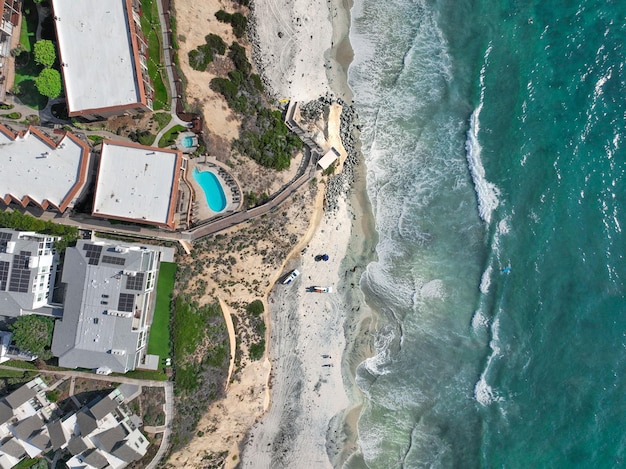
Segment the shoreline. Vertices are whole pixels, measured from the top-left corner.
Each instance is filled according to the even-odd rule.
[[[340,150],[342,174],[330,178],[317,173],[318,196],[311,196],[315,187],[302,187],[291,206],[264,221],[286,227],[288,234],[273,240],[280,245],[288,238],[291,243],[276,264],[266,262],[260,252],[277,252],[265,239],[252,240],[257,247],[235,262],[225,277],[215,245],[199,261],[207,265],[202,274],[207,293],[200,301],[209,302],[218,297],[234,315],[235,340],[243,362],[234,365],[224,398],[211,402],[201,416],[193,439],[170,455],[167,466],[204,467],[208,462],[230,467],[337,467],[358,452],[357,424],[363,397],[355,382],[356,366],[373,353],[370,330],[376,326],[358,288],[360,276],[374,251],[376,236],[365,185],[365,168],[359,152],[358,126],[346,74],[353,55],[349,40],[350,0],[278,0],[254,6],[250,16],[251,33],[245,46],[252,50],[254,64],[271,96],[311,103],[321,117],[310,129],[316,137]],[[219,0],[198,4],[188,0],[179,0],[175,3],[179,22],[191,26],[184,36],[179,36],[181,66],[189,82],[188,93],[192,101],[203,105],[212,148],[224,148],[239,124],[221,98],[206,89],[207,78],[217,69],[202,72],[191,70],[185,62],[186,53],[204,40],[207,29],[233,36],[229,28],[211,17],[224,4]],[[249,361],[245,313],[240,306],[258,298],[265,304],[265,354],[259,361]],[[278,281],[285,269],[301,268],[302,275],[288,289]],[[310,285],[332,285],[332,295],[305,292]],[[258,171],[252,163],[243,182],[260,185],[249,177]],[[314,256],[323,252],[330,255],[329,262],[314,262]],[[223,234],[227,237],[239,231],[234,229]]]
[[[271,364],[268,390],[270,405],[247,433],[240,449],[241,467],[299,467],[308,463],[318,467],[340,467],[359,454],[358,437],[358,421],[363,403],[363,396],[356,383],[356,369],[362,361],[373,355],[372,331],[377,327],[376,319],[365,303],[363,295],[358,287],[362,273],[375,254],[377,238],[374,220],[366,188],[366,171],[360,149],[356,114],[350,104],[354,95],[348,85],[348,68],[353,58],[349,35],[351,1],[333,0],[328,11],[332,27],[331,47],[323,52],[327,90],[325,99],[314,98],[319,101],[336,100],[343,106],[340,135],[348,153],[348,161],[338,165],[344,171],[330,180],[325,194],[326,210],[317,205],[312,218],[321,217],[312,237],[301,254],[295,248],[285,265],[302,270],[302,278],[287,287],[275,283],[267,297],[270,306],[268,326],[268,358]],[[298,287],[302,291],[304,279],[313,281],[318,271],[308,258],[320,253],[308,250],[343,251],[340,260],[329,265],[325,277],[332,276],[336,279],[337,298],[321,298],[313,304],[306,296],[315,294],[289,291]],[[319,357],[337,356],[341,355],[340,372],[319,376]],[[276,97],[280,97],[282,92],[260,59],[260,72]],[[336,328],[334,339],[315,342],[311,335],[324,336],[327,328]],[[260,38],[256,37],[255,50],[259,59],[263,54]],[[341,230],[343,236],[326,236],[326,230]],[[288,89],[299,88],[290,79]],[[329,349],[330,342],[334,345],[332,355]],[[318,319],[309,321],[311,314]],[[330,362],[320,366],[334,366]],[[323,300],[326,308],[320,306]]]

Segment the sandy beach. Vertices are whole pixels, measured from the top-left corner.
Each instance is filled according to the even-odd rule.
[[[356,171],[357,197],[349,197],[347,184],[333,203],[334,210],[325,212],[323,206],[324,184],[308,207],[309,213],[287,229],[298,238],[284,264],[278,267],[249,258],[235,265],[233,283],[242,282],[247,272],[252,272],[266,288],[256,296],[236,285],[227,291],[223,291],[207,270],[208,291],[216,292],[227,314],[236,314],[229,305],[261,299],[268,305],[265,359],[255,362],[244,362],[230,382],[225,398],[211,405],[198,424],[199,433],[185,447],[170,456],[168,467],[205,467],[217,454],[224,467],[338,467],[357,449],[356,421],[360,399],[353,382],[355,366],[371,352],[367,330],[371,325],[356,286],[364,266],[363,255],[371,250],[374,231],[370,220],[361,216],[367,201],[364,195],[364,176]],[[307,102],[326,95],[351,101],[345,73],[352,56],[348,41],[349,12],[342,1],[269,0],[254,3],[251,45],[259,71],[273,96]],[[205,118],[213,140],[228,142],[238,124],[220,98],[212,95],[207,85],[207,75],[191,70],[186,62],[187,52],[195,47],[208,32],[222,33],[223,25],[215,21],[214,12],[220,9],[233,10],[231,2],[212,0],[199,3],[192,0],[175,0],[177,23],[186,27],[181,46],[181,67],[188,80],[188,98],[203,105]],[[340,148],[344,161],[347,154],[341,144],[339,128],[340,106],[333,106],[327,114],[328,128],[322,132],[326,145]],[[303,273],[291,285],[273,284],[294,267]],[[309,293],[306,288],[315,285],[332,287],[332,294]],[[330,260],[316,262],[313,257],[318,254],[328,254]],[[296,204],[288,210],[291,218],[303,206]],[[214,300],[207,294],[206,301]]]

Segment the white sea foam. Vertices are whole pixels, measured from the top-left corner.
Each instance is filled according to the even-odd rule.
[[[485,89],[484,81],[489,55],[492,48],[491,43],[485,53],[483,66],[480,73],[480,86],[481,88],[479,104],[470,117],[470,128],[467,135],[466,146],[466,156],[477,196],[479,215],[486,223],[490,223],[493,212],[498,207],[499,203],[498,197],[500,193],[499,189],[492,183],[487,181],[484,167],[481,158],[482,149],[478,137],[480,129],[480,114],[483,106]]]
[[[478,333],[482,331],[487,329],[489,324],[489,320],[483,313],[480,309],[476,310],[472,318],[471,326],[475,333]]]
[[[485,373],[483,373],[478,381],[475,386],[474,393],[475,398],[477,402],[484,406],[487,406],[498,399],[493,390],[486,382]]]
[[[491,328],[492,338],[489,345],[491,352],[480,378],[476,384],[474,390],[474,395],[477,402],[484,406],[487,406],[494,402],[500,402],[504,400],[487,382],[487,377],[493,362],[501,356],[501,352],[499,336],[499,319],[496,318],[493,322]]]
[[[486,294],[488,293],[491,282],[492,267],[493,266],[489,265],[482,274],[479,288],[481,292],[481,293]]]
[[[423,285],[420,290],[420,296],[423,298],[431,298],[442,299],[445,297],[445,293],[443,281],[439,279],[435,279],[428,282]]]
[[[508,216],[499,221],[497,228],[498,233],[502,235],[507,234],[510,232],[510,228],[508,224],[509,218]]]

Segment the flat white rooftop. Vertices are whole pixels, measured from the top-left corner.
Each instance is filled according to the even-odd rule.
[[[130,3],[125,0],[52,0],[54,14],[68,108],[70,113],[120,106],[125,106],[141,102],[141,98],[135,59],[130,32],[129,17],[133,13],[127,10]]]
[[[173,226],[174,205],[178,189],[178,182],[182,157],[179,151],[154,148],[135,144],[107,141],[103,142],[92,214],[96,216],[113,218],[136,222]]]
[[[24,133],[16,135],[0,124],[0,196],[8,203],[12,198],[27,205],[28,199],[44,208],[51,204],[61,211],[65,210],[84,185],[88,167],[89,150],[87,145],[71,134],[66,134],[58,145],[32,127]]]
[[[331,164],[335,162],[340,155],[340,153],[333,147],[318,161],[318,165],[324,170],[326,170]]]

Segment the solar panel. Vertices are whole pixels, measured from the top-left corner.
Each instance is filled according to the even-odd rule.
[[[105,255],[102,258],[102,262],[110,264],[123,266],[125,263],[125,258],[122,257]]]
[[[11,271],[11,275],[9,283],[9,291],[13,292],[26,293],[29,291],[30,276],[31,272],[28,268],[29,262],[30,252],[26,251],[21,251],[20,254],[14,256],[13,261],[13,265]]]
[[[135,299],[135,294],[120,293],[117,310],[125,312],[132,312],[133,310]]]
[[[144,272],[139,272],[132,276],[127,276],[126,283],[126,289],[131,290],[135,290],[139,291],[143,290],[144,278]]]
[[[9,277],[9,274],[10,262],[0,261],[0,290],[5,291],[6,289],[7,282]]]
[[[0,232],[0,252],[5,252],[6,250],[7,243],[12,239],[12,233],[2,232]]]
[[[99,265],[99,258],[95,257],[91,257],[93,258],[89,258],[88,263],[90,265]]]
[[[89,258],[97,257],[99,258],[102,251],[102,246],[100,245],[85,244],[82,249],[86,251],[86,257]]]

